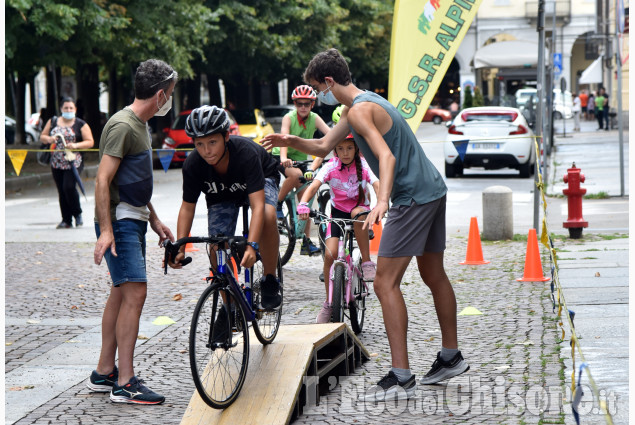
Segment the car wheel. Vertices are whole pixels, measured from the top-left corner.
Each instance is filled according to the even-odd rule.
[[[562,120],[563,116],[562,115],[559,111],[555,111],[554,114],[554,119],[557,120]]]
[[[463,165],[460,159],[457,158],[453,164],[445,163],[445,173],[447,178],[451,178],[458,177],[463,175]]]
[[[35,144],[36,141],[34,137],[29,133],[25,133],[25,135],[26,143],[29,145]]]
[[[520,164],[519,168],[518,169],[520,174],[519,175],[520,178],[526,178],[530,177],[531,171],[531,165],[529,161],[528,161],[524,164]]]
[[[434,116],[432,121],[433,121],[434,124],[438,125],[442,123],[442,118],[439,116]]]

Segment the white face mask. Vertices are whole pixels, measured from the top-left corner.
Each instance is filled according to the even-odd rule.
[[[166,99],[166,103],[163,106],[159,107],[158,105],[158,101],[157,99],[157,104],[158,110],[155,114],[155,116],[165,116],[170,110],[172,106],[172,96],[168,99]],[[163,94],[164,98],[166,97],[164,92]]]
[[[318,99],[323,103],[327,105],[336,105],[340,103],[335,97],[331,90],[332,86],[330,87],[329,88],[328,83],[326,83],[327,87],[325,90],[321,91],[318,95]],[[323,93],[328,90],[328,93]]]

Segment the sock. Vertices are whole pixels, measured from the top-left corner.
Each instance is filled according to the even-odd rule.
[[[397,377],[400,383],[401,382],[406,382],[412,375],[410,369],[403,369],[392,367],[391,370]]]
[[[441,359],[444,361],[448,361],[452,359],[459,351],[458,349],[450,349],[443,347],[441,349]]]

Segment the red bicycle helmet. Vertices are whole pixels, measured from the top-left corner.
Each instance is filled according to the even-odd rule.
[[[317,97],[316,92],[308,85],[300,85],[294,89],[291,96],[292,100],[301,99],[309,99],[315,101]]]

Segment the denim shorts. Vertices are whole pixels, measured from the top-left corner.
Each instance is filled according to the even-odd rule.
[[[116,287],[125,282],[147,282],[146,267],[146,243],[147,221],[128,219],[123,219],[112,222],[113,231],[115,240],[116,257],[112,255],[110,249],[106,251],[104,256],[106,260],[113,284]],[[95,229],[98,239],[101,234],[99,224],[95,222]]]
[[[214,204],[208,208],[208,234],[212,236],[220,234],[228,236],[235,234],[240,205],[235,202],[222,202]],[[278,194],[278,186],[276,181],[272,178],[265,178],[264,192],[265,194],[265,203],[277,208]]]

